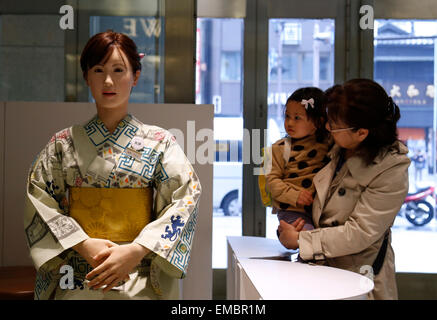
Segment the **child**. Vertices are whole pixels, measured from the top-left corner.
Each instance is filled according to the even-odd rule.
[[[283,220],[290,224],[300,217],[305,220],[304,230],[310,230],[314,229],[312,221],[312,205],[315,188],[312,181],[316,173],[330,160],[327,156],[328,148],[328,133],[325,127],[325,123],[327,118],[325,106],[325,95],[320,89],[313,87],[307,87],[296,90],[288,99],[285,108],[285,117],[284,126],[287,133],[286,137],[275,142],[272,146],[272,169],[266,176],[267,185],[272,197],[272,213],[278,214],[278,220]]]

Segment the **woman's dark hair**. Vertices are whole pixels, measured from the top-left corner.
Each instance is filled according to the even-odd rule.
[[[316,140],[319,142],[323,142],[327,138],[328,134],[325,125],[327,119],[326,108],[326,98],[324,93],[321,89],[314,87],[305,87],[296,90],[287,100],[286,105],[291,101],[297,102],[301,103],[303,99],[308,100],[312,98],[314,101],[314,108],[309,106],[306,110],[307,117],[313,122],[316,128]],[[286,110],[286,106],[285,105],[284,114]]]
[[[108,30],[108,31],[97,34],[90,38],[84,48],[81,55],[80,63],[84,79],[86,79],[88,70],[101,62],[104,63],[108,60],[115,48],[121,50],[126,56],[132,68],[134,75],[137,70],[141,70],[140,56],[139,56],[136,45],[133,40],[124,34]]]
[[[400,118],[400,112],[399,108],[394,102],[392,98],[388,96],[384,88],[374,81],[369,79],[354,79],[346,82],[342,85],[336,85],[326,90],[328,119],[334,122],[340,122],[347,126],[355,129],[364,128],[369,130],[368,136],[360,143],[358,151],[368,165],[372,163],[375,158],[384,148],[389,146],[398,140],[397,126],[397,122]]]

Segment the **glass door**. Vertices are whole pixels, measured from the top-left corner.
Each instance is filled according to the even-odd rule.
[[[244,31],[244,19],[232,18],[197,18],[196,64],[196,80],[195,91],[197,104],[214,104],[215,109],[214,124],[214,137],[216,148],[216,152],[214,164],[213,197],[213,258],[212,265],[214,269],[227,267],[227,253],[226,236],[242,236],[242,151],[243,129],[242,104],[243,39]]]
[[[269,146],[286,135],[284,128],[284,109],[287,98],[296,90],[303,87],[318,87],[324,91],[334,84],[334,62],[335,48],[334,44],[335,34],[335,19],[269,19],[268,63],[268,93],[267,142]],[[271,207],[267,207],[266,212],[266,237],[277,239],[276,231],[278,223],[277,216],[271,213]]]
[[[346,28],[346,20],[338,17],[343,17],[346,9],[346,2],[341,0],[329,1],[312,0],[305,2],[293,1],[274,0],[258,2],[256,15],[257,27],[257,59],[262,63],[257,63],[258,70],[256,76],[258,87],[254,106],[259,106],[260,112],[256,112],[254,127],[265,129],[264,146],[269,146],[286,135],[284,127],[284,109],[287,98],[296,90],[303,87],[317,87],[324,90],[338,82],[342,82],[345,76]],[[254,190],[253,214],[254,235],[277,239],[276,231],[278,224],[278,220],[271,207],[263,208],[258,190]],[[244,177],[245,185],[251,179],[249,172]],[[252,178],[253,183],[257,183],[257,178]]]

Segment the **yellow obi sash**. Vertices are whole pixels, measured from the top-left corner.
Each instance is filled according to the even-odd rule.
[[[153,188],[120,188],[116,189],[106,188],[86,188],[70,187],[69,192],[69,208],[70,216],[76,220],[90,237],[95,238],[109,239],[114,242],[132,242],[138,235],[143,228],[151,221],[153,202]]]

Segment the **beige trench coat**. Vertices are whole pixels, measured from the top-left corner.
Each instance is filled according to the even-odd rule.
[[[317,192],[313,205],[313,218],[316,229],[309,231],[301,231],[299,237],[299,247],[302,260],[316,260],[323,264],[359,273],[372,266],[382,245],[385,233],[389,233],[387,250],[383,264],[379,274],[374,277],[374,289],[367,298],[374,299],[397,299],[397,289],[395,276],[394,253],[391,244],[391,237],[390,228],[408,192],[408,169],[410,161],[407,156],[408,148],[400,142],[395,142],[389,150],[376,158],[369,167],[358,157],[351,157],[345,162],[336,179],[333,178],[338,160],[339,147],[335,145],[330,153],[332,161],[319,172],[313,179]],[[396,150],[395,146],[399,146],[400,152]]]

